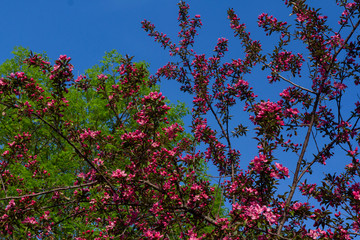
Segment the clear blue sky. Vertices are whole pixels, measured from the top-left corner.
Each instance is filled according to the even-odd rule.
[[[144,61],[150,63],[150,72],[153,73],[169,60],[168,52],[164,50],[148,36],[142,28],[140,22],[145,19],[149,20],[156,25],[158,30],[176,38],[178,30],[177,19],[178,13],[177,0],[32,0],[1,0],[0,5],[0,30],[0,63],[7,59],[12,57],[11,52],[16,45],[26,47],[35,52],[46,52],[53,62],[61,53],[70,56],[75,67],[74,74],[78,74],[98,63],[105,51],[116,49],[123,55],[127,54],[135,56],[135,61]],[[229,51],[229,58],[242,58],[243,54],[238,40],[234,38],[225,12],[232,7],[245,24],[253,39],[258,39],[267,47],[271,47],[273,43],[266,38],[261,29],[257,28],[257,16],[264,12],[275,16],[282,20],[289,20],[290,9],[286,8],[281,0],[222,0],[190,0],[190,15],[200,14],[203,22],[203,27],[199,32],[196,47],[197,53],[205,53],[210,56],[218,38],[223,37],[230,39]],[[335,21],[331,16],[340,11],[336,7],[335,0],[309,0],[316,8],[323,7],[325,15],[330,14],[330,21]],[[162,82],[162,91],[173,101],[180,99],[186,99],[176,91],[179,86],[172,82]],[[264,93],[271,94],[267,84],[266,76],[256,73],[250,81],[259,81],[252,84],[259,94]],[[254,153],[244,151],[242,156],[249,161],[254,157]],[[279,90],[278,86],[273,89],[278,97]],[[256,152],[256,145],[252,147]]]

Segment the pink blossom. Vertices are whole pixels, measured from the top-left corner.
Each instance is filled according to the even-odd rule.
[[[294,204],[293,203],[293,207],[292,205],[293,210],[297,210],[304,204],[297,202]]]
[[[360,200],[360,190],[358,191],[353,191],[352,193],[355,199]]]
[[[10,153],[9,152],[8,150],[7,150],[3,152],[2,156],[4,156]]]
[[[126,177],[127,175],[125,172],[125,171],[119,169],[115,170],[112,174],[112,177],[117,178]]]
[[[25,218],[25,220],[21,222],[24,223],[28,223],[34,225],[39,223],[36,221],[34,217],[29,217]]]
[[[108,79],[108,76],[104,75],[105,74],[101,74],[96,77],[99,79],[100,81],[100,79],[104,80]]]
[[[0,86],[5,86],[8,84],[2,80],[4,80],[5,79],[1,78],[0,79]]]
[[[319,229],[313,230],[309,230],[309,233],[306,234],[311,237],[313,239],[317,239],[322,236],[326,234],[326,232],[318,228]]]
[[[281,172],[287,177],[291,177],[289,175],[289,170],[288,168],[283,166],[282,164],[276,163],[275,164],[276,168]]]
[[[250,162],[252,163],[254,167],[252,168],[258,173],[259,173],[263,170],[264,164],[265,163],[269,161],[267,160],[265,155],[261,154],[260,154],[258,158],[257,156]]]
[[[13,199],[11,200],[10,200],[9,204],[6,206],[5,211],[11,210],[10,209],[15,207],[16,205],[14,199]]]
[[[263,214],[270,225],[271,224],[277,224],[277,218],[278,218],[276,214],[274,214],[272,210],[269,208],[265,206],[263,206],[264,213]]]

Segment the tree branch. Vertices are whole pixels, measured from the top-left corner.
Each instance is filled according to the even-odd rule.
[[[34,197],[47,194],[50,193],[58,191],[67,190],[71,189],[84,187],[93,185],[97,183],[98,183],[98,181],[94,181],[92,182],[73,186],[63,187],[56,188],[49,190],[37,193],[24,195],[18,196],[11,196],[3,198],[0,198],[0,201],[2,201],[10,199],[19,199],[27,197]]]

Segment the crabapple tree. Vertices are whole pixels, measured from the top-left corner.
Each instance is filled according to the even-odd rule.
[[[229,40],[222,38],[218,40],[211,57],[195,50],[195,39],[202,24],[200,14],[190,18],[189,7],[183,0],[179,4],[179,42],[175,42],[166,35],[156,30],[154,25],[145,19],[142,23],[144,30],[165,48],[174,59],[149,78],[144,65],[132,63],[129,57],[119,58],[115,69],[110,62],[89,72],[87,76],[73,77],[70,58],[63,55],[52,65],[40,55],[32,54],[24,60],[29,72],[18,70],[0,78],[0,103],[2,107],[2,121],[10,122],[11,130],[0,130],[8,135],[2,136],[1,171],[1,193],[0,232],[6,238],[56,238],[60,236],[81,239],[323,239],[354,239],[360,235],[359,132],[360,104],[355,92],[360,81],[359,72],[360,37],[357,33],[360,22],[360,1],[335,0],[341,10],[337,25],[331,26],[326,15],[308,5],[306,0],[285,1],[290,13],[289,19],[280,20],[266,13],[259,15],[258,25],[272,39],[277,38],[274,49],[265,49],[260,41],[253,40],[233,8],[228,11],[230,26],[244,51],[237,59],[226,61]],[[173,79],[180,83],[180,90],[193,97],[190,135],[186,133],[176,117],[170,118],[172,110],[161,93],[150,87],[162,79]],[[254,71],[264,71],[267,75],[260,84],[280,87],[277,98],[271,100],[258,94],[251,78]],[[251,159],[243,159],[241,153],[246,151],[238,141],[247,140],[251,134],[257,151]],[[326,172],[321,180],[310,177],[314,170],[336,161],[338,173]],[[75,165],[69,169],[63,168],[59,173],[68,176],[64,181],[53,174],[53,166],[62,166],[66,161]],[[214,176],[204,173],[204,161],[219,174]],[[90,103],[95,98],[99,104]],[[244,168],[242,162],[250,162]],[[92,106],[102,106],[94,110]]]

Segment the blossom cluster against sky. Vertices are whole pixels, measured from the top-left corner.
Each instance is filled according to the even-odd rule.
[[[15,46],[27,47],[34,52],[46,52],[52,62],[63,54],[71,57],[75,75],[83,74],[85,70],[98,63],[106,51],[117,49],[120,54],[125,55],[135,56],[134,61],[144,61],[150,64],[150,74],[155,73],[157,69],[170,60],[169,54],[150,38],[141,27],[141,21],[146,19],[154,23],[159,31],[165,33],[177,43],[177,34],[179,30],[177,19],[178,13],[178,0],[136,0],[132,1],[118,0],[64,0],[60,1],[48,0],[38,0],[34,1],[22,0],[0,2],[0,13],[2,17],[0,24],[1,34],[0,43],[0,63],[12,57],[11,52]],[[190,8],[190,16],[201,15],[203,26],[196,41],[195,50],[200,54],[205,53],[209,58],[219,37],[229,38],[229,48],[228,59],[238,59],[244,56],[239,40],[234,37],[227,18],[227,10],[231,7],[246,25],[254,40],[260,40],[264,47],[273,48],[274,41],[266,37],[262,30],[257,25],[257,19],[260,14],[267,13],[276,17],[280,20],[289,21],[290,9],[286,8],[282,0],[260,0],[256,1],[230,0],[223,1],[211,0],[189,0]],[[332,14],[340,11],[336,6],[335,0],[311,0],[307,2],[317,8],[324,8],[324,13]],[[173,92],[174,89],[178,90],[178,86],[174,87],[174,83],[163,81],[161,90],[173,101],[183,100],[183,96],[179,96],[178,92]],[[252,84],[260,94],[269,92],[267,88],[262,88],[263,84]],[[253,75],[254,80],[267,82],[266,75]]]

